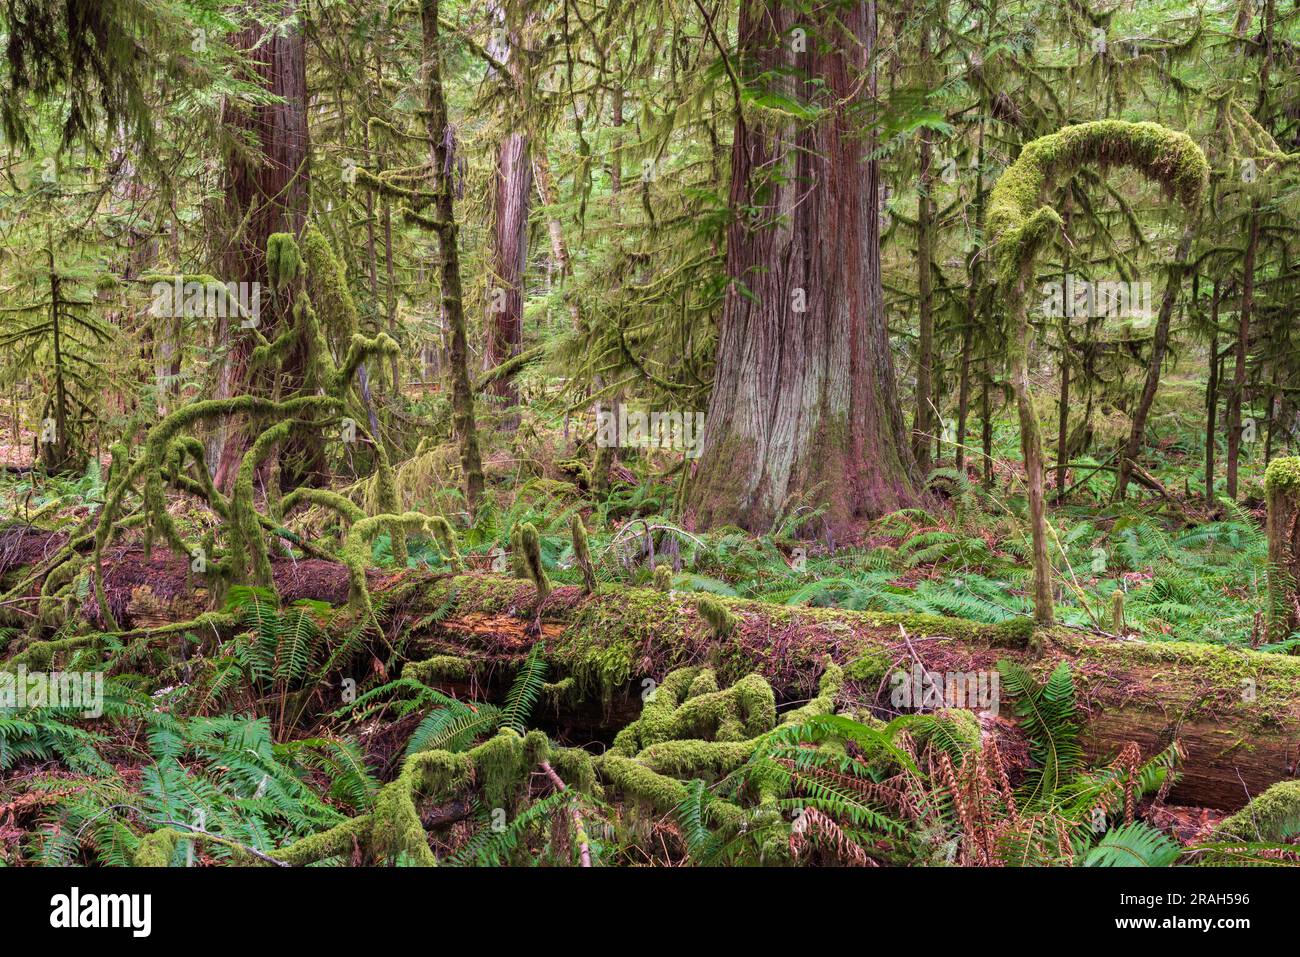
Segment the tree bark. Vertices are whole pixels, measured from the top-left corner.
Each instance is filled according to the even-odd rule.
[[[1238,472],[1243,428],[1242,409],[1246,377],[1246,366],[1249,343],[1251,315],[1253,308],[1255,263],[1259,238],[1259,220],[1257,208],[1252,208],[1248,225],[1248,239],[1243,263],[1242,294],[1236,343],[1234,372],[1228,400],[1228,431],[1226,477],[1226,495],[1235,501],[1238,493]]]
[[[1119,462],[1114,498],[1118,501],[1124,500],[1132,471],[1143,444],[1147,420],[1157,392],[1164,357],[1167,352],[1171,317],[1181,286],[1183,272],[1196,230],[1196,222],[1193,218],[1186,227],[1178,245],[1168,279],[1153,336],[1152,348],[1145,383],[1132,419],[1130,434]]]
[[[1268,636],[1271,641],[1284,641],[1300,627],[1300,592],[1296,589],[1300,578],[1300,458],[1289,457],[1276,459],[1266,470],[1265,479],[1267,514],[1266,526],[1268,547]]]
[[[484,353],[484,370],[490,370],[520,353],[522,341],[523,303],[523,283],[527,254],[527,226],[532,177],[528,136],[521,132],[511,132],[499,146],[496,179],[494,231],[491,257],[492,285],[488,299],[489,312],[487,346]],[[491,384],[491,391],[517,405],[518,391],[512,377],[502,377]]]
[[[876,37],[875,4],[862,2],[811,22],[782,5],[746,2],[740,14],[740,69],[749,84],[759,84],[759,75],[780,76],[787,95],[828,96],[827,116],[815,125],[772,127],[738,121],[733,147],[730,204],[735,218],[728,229],[727,272],[731,281],[726,294],[698,477],[691,491],[688,510],[704,526],[729,524],[767,532],[791,501],[809,498],[828,503],[823,525],[831,539],[847,535],[855,519],[876,515],[917,502],[919,479],[897,395],[879,282],[878,164],[867,160],[871,142],[860,130],[854,100],[875,94],[869,64]],[[806,51],[793,52],[789,37],[796,25],[808,31]]]
[[[439,0],[423,0],[421,7],[423,77],[425,88],[425,103],[437,222],[435,230],[439,241],[442,306],[450,333],[449,361],[452,383],[453,419],[459,442],[468,511],[473,515],[482,496],[484,480],[476,430],[473,393],[468,370],[468,351],[458,247],[458,230],[454,210],[450,145],[451,133],[442,85],[438,14]]]
[[[1214,492],[1215,458],[1217,435],[1217,417],[1218,385],[1220,362],[1218,354],[1218,331],[1217,326],[1219,306],[1219,287],[1217,281],[1214,286],[1211,310],[1213,329],[1210,342],[1209,363],[1209,374],[1206,391],[1206,422],[1204,456],[1204,477],[1205,499],[1207,503],[1213,500]]]
[[[277,100],[249,107],[232,98],[223,105],[222,123],[232,135],[252,145],[251,153],[237,147],[228,153],[226,167],[226,215],[234,230],[221,260],[225,281],[267,284],[266,251],[268,237],[280,231],[300,235],[306,220],[309,196],[307,101],[305,42],[300,28],[291,24],[272,30],[256,23],[233,34],[230,45],[250,64],[252,79]],[[270,373],[252,381],[247,358],[255,342],[238,317],[230,315],[216,319],[215,343],[230,348],[219,374],[215,398],[227,398],[246,392],[269,395],[273,385]],[[233,422],[219,427],[212,440],[208,461],[215,464],[214,482],[223,490],[230,487],[251,438],[240,424]],[[291,443],[290,448],[302,457],[301,465],[281,475],[287,489],[323,470],[323,448],[311,436]],[[280,377],[286,393],[303,380],[305,356],[296,353],[285,358]],[[279,16],[287,20],[297,11],[297,0],[283,0]],[[279,333],[272,323],[259,328],[269,340]]]
[[[913,424],[912,450],[921,476],[928,474],[931,466],[930,452],[934,431],[934,351],[933,278],[932,267],[934,236],[934,215],[931,195],[934,187],[932,132],[925,128],[920,135],[919,158],[919,190],[917,224],[918,337],[917,346],[916,406]],[[928,57],[929,31],[928,26],[922,30],[922,58]]]

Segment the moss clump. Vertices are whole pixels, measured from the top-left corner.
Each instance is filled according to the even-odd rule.
[[[179,841],[190,836],[170,827],[165,827],[145,835],[138,845],[132,861],[134,867],[144,867],[161,868],[169,866]]]
[[[475,671],[474,664],[469,659],[451,655],[438,655],[421,661],[408,663],[403,667],[402,678],[411,678],[430,685],[441,681],[468,681]]]
[[[1037,629],[1036,623],[1031,618],[1016,618],[991,626],[989,637],[990,644],[994,646],[1024,648],[1030,647],[1034,640]]]
[[[666,565],[660,565],[655,568],[653,579],[653,587],[660,592],[668,592],[672,589],[673,575],[671,569]]]
[[[672,670],[645,700],[641,717],[618,733],[609,752],[595,761],[598,772],[614,787],[664,814],[684,801],[687,791],[682,779],[723,776],[743,766],[778,725],[773,690],[763,677],[750,673],[726,689],[720,689],[712,669],[695,666]],[[779,724],[789,725],[832,712],[845,674],[826,657],[817,697],[804,706],[786,714]],[[738,824],[745,816],[740,807],[722,799],[709,802],[713,823],[720,825]],[[773,803],[775,794],[759,795],[762,803]]]
[[[543,565],[541,554],[539,533],[532,523],[525,523],[519,526],[518,540],[520,560],[527,577],[532,580],[537,590],[537,598],[538,604],[545,601],[552,589],[551,584]]]
[[[352,853],[358,846],[373,862],[404,860],[423,867],[437,865],[416,805],[417,799],[444,800],[454,792],[473,785],[481,788],[484,805],[489,808],[510,806],[513,798],[521,790],[531,769],[547,759],[562,773],[568,786],[584,792],[598,794],[595,771],[590,758],[573,749],[553,749],[544,734],[534,731],[522,737],[508,727],[469,751],[455,753],[437,748],[408,756],[397,778],[379,790],[372,812],[349,819],[325,832],[306,837],[274,852],[276,858],[297,867]]]
[[[276,289],[282,289],[297,278],[302,264],[302,259],[299,247],[293,235],[289,233],[275,233],[268,237],[267,248],[267,271],[271,286]]]
[[[703,593],[694,599],[695,606],[701,617],[705,621],[716,638],[722,639],[730,636],[738,626],[740,622],[739,618],[724,604],[717,597]]]
[[[855,682],[870,683],[877,683],[882,682],[892,667],[894,663],[890,655],[882,648],[874,647],[866,650],[861,654],[849,661],[844,668],[844,672],[847,678]]]
[[[630,756],[645,747],[662,741],[685,738],[715,741],[739,741],[755,737],[776,725],[775,695],[766,680],[757,675],[747,675],[725,690],[718,690],[716,679],[711,669],[690,667],[672,671],[647,699],[641,718],[625,727],[615,738],[612,750]]]
[[[1295,492],[1300,489],[1300,457],[1293,456],[1274,459],[1266,469],[1264,479],[1265,491],[1270,494],[1278,493]]]
[[[1273,785],[1250,801],[1244,808],[1220,822],[1213,831],[1212,840],[1219,841],[1243,840],[1253,842],[1283,843],[1300,832],[1300,781],[1283,781]]]

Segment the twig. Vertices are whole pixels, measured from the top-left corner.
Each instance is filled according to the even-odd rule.
[[[570,811],[579,841],[579,850],[582,867],[591,867],[591,862],[589,846],[585,838],[586,834],[581,815],[576,800],[570,800]],[[557,790],[563,792],[568,790],[566,784],[558,775],[548,761],[542,761],[539,766]]]
[[[226,837],[214,834],[203,829],[186,823],[168,820],[163,822],[167,826],[182,828],[192,833],[209,839],[219,843],[223,843],[237,848],[269,864],[280,867],[289,868],[290,864],[270,856],[236,840]]]

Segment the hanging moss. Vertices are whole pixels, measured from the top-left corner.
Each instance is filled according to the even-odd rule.
[[[268,237],[266,261],[268,278],[272,287],[277,290],[285,288],[298,277],[302,261],[299,245],[291,233],[274,233]]]

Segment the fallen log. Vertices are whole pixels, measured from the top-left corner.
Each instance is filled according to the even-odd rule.
[[[753,671],[765,676],[786,706],[814,696],[824,654],[847,669],[849,703],[870,706],[880,715],[892,714],[890,674],[916,666],[943,675],[993,674],[1001,658],[1019,661],[1043,678],[1063,660],[1072,666],[1084,721],[1084,744],[1090,760],[1110,760],[1130,741],[1150,757],[1177,739],[1186,753],[1181,779],[1168,798],[1172,803],[1233,810],[1274,783],[1295,777],[1300,745],[1300,658],[1192,642],[1153,642],[1100,638],[1060,627],[1031,634],[1025,623],[993,626],[940,617],[780,606],[738,599],[719,599],[737,620],[729,634],[720,635],[700,611],[700,595],[606,585],[592,597],[573,586],[557,587],[538,609],[530,583],[483,575],[431,580],[421,601],[430,606],[444,606],[454,589],[456,609],[423,640],[425,646],[483,662],[517,660],[541,637],[559,674],[573,678],[578,697],[596,694],[622,713],[674,667],[709,663],[725,684]],[[1015,724],[1008,707],[996,715],[998,726]]]
[[[1097,637],[1061,627],[1034,633],[1028,620],[996,626],[931,616],[811,608],[609,585],[590,596],[577,586],[557,586],[539,607],[532,582],[490,575],[373,572],[369,586],[376,597],[401,589],[405,614],[453,609],[415,636],[411,657],[438,653],[464,656],[485,674],[520,660],[538,639],[546,640],[553,681],[563,683],[575,712],[598,701],[615,729],[639,711],[642,695],[673,668],[708,663],[727,684],[753,671],[768,679],[784,707],[815,696],[825,654],[846,668],[848,705],[869,707],[884,717],[899,711],[891,700],[891,674],[918,668],[944,676],[993,675],[1001,657],[1019,661],[1043,678],[1063,660],[1072,666],[1084,720],[1084,745],[1091,759],[1109,760],[1130,740],[1148,757],[1177,739],[1186,753],[1182,778],[1169,797],[1173,803],[1234,810],[1276,782],[1295,778],[1300,752],[1300,657],[1192,642],[1148,642]],[[342,565],[309,560],[274,562],[276,584],[283,598],[343,601],[347,593],[347,571]],[[159,553],[147,564],[139,552],[121,552],[105,568],[110,594],[129,594],[136,582],[182,588],[185,562]],[[735,624],[724,631],[702,609],[708,600],[722,604]],[[1015,729],[1009,707],[985,724]]]

